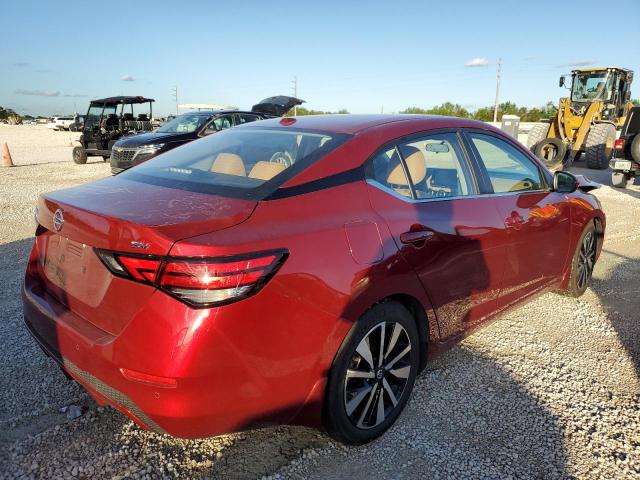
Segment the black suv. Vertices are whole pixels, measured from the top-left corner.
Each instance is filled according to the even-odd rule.
[[[614,144],[614,157],[609,164],[612,170],[612,183],[614,187],[623,188],[633,184],[635,177],[640,177],[640,107],[634,107],[630,111],[627,117],[619,138]]]
[[[179,146],[197,139],[240,124],[281,116],[295,106],[305,102],[294,97],[282,96],[276,96],[265,99],[253,106],[251,111],[227,110],[201,110],[183,114],[176,117],[153,132],[137,134],[124,137],[119,140],[113,145],[110,158],[111,172],[115,174]]]

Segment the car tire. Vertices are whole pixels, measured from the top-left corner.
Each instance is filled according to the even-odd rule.
[[[616,137],[616,129],[614,125],[607,123],[600,123],[592,126],[587,135],[585,146],[585,155],[587,167],[591,169],[607,169],[613,153],[613,148]]]
[[[569,296],[577,298],[583,295],[590,283],[596,259],[597,245],[597,233],[593,222],[590,222],[584,230],[580,238],[572,259],[568,288],[564,293]]]
[[[624,189],[633,184],[634,181],[629,174],[626,174],[622,172],[612,172],[611,179],[613,187]]]
[[[76,164],[86,164],[87,160],[87,153],[86,151],[83,147],[79,146],[75,146],[77,147],[74,147],[72,152],[73,160]]]
[[[548,133],[551,125],[547,123],[540,122],[533,125],[527,137],[527,141],[526,146],[533,150],[533,149],[537,143],[547,138]]]
[[[323,413],[323,423],[328,433],[337,440],[346,444],[362,444],[372,441],[383,433],[393,424],[404,408],[411,393],[419,367],[420,347],[417,326],[411,313],[401,303],[390,301],[374,305],[355,323],[339,349],[329,373]]]
[[[539,158],[540,158],[550,171],[555,171],[562,170],[563,166],[564,158],[566,154],[566,145],[561,139],[555,138],[547,138],[538,142],[533,149],[533,153]],[[549,157],[549,150],[551,154]]]
[[[635,162],[640,163],[640,134],[636,134],[633,139],[630,146],[630,153],[631,157]]]

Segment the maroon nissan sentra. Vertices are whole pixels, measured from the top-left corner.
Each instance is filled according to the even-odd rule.
[[[428,360],[498,314],[547,290],[579,297],[587,288],[602,245],[606,219],[597,199],[588,192],[599,185],[566,172],[550,173],[527,149],[502,132],[481,122],[433,116],[389,115],[340,115],[267,120],[244,125],[185,145],[111,178],[40,196],[35,243],[28,262],[23,292],[25,323],[46,354],[58,361],[65,373],[84,386],[99,403],[114,406],[144,428],[185,438],[204,437],[260,426],[287,423],[320,427],[345,443],[367,443],[390,427],[404,408],[417,376]]]

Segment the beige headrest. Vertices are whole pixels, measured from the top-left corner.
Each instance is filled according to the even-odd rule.
[[[425,179],[427,170],[424,156],[421,151],[417,150],[405,158],[405,159],[411,178],[414,184],[421,183]],[[408,185],[402,166],[399,164],[389,173],[387,180],[389,184],[401,186],[402,185]]]
[[[284,170],[285,170],[286,166],[282,163],[266,161],[258,161],[253,167],[250,172],[248,176],[251,178],[261,179],[266,181],[271,179]]]
[[[246,171],[244,163],[240,156],[230,153],[219,153],[212,165],[211,170],[213,172],[239,176],[246,176]]]

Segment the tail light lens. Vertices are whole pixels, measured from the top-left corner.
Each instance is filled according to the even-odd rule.
[[[617,150],[623,150],[624,148],[625,143],[624,139],[616,139],[614,143],[614,149]]]
[[[279,269],[288,254],[285,250],[271,251],[239,256],[212,258],[182,258],[138,256],[102,250],[95,250],[104,265],[115,275],[153,285],[190,306],[201,308],[224,305],[246,298],[258,292]]]

